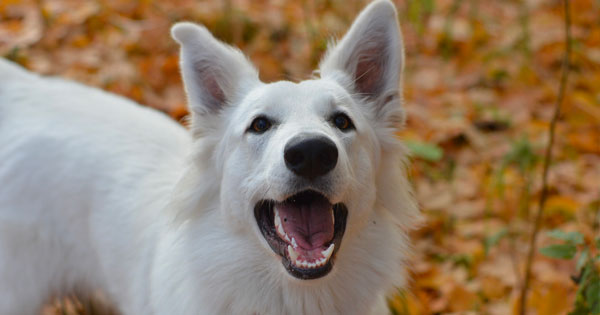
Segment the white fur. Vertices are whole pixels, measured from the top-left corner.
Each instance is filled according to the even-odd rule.
[[[321,77],[297,83],[287,82],[261,83],[255,70],[242,53],[214,39],[205,28],[187,22],[173,26],[173,36],[182,46],[182,71],[192,115],[191,133],[157,112],[103,91],[60,79],[43,78],[0,59],[0,314],[35,314],[46,300],[73,291],[85,294],[101,288],[122,314],[385,314],[385,293],[404,282],[404,261],[409,248],[407,232],[419,222],[419,215],[404,174],[403,149],[394,135],[404,118],[400,105],[400,76],[403,61],[402,42],[393,5],[388,0],[380,0],[368,5],[339,44],[330,50],[321,65]],[[285,168],[282,151],[289,138],[303,132],[326,136],[338,146],[339,160],[335,169],[326,176],[328,197],[334,202],[345,202],[349,212],[346,231],[331,273],[317,280],[299,280],[289,275],[260,233],[252,212],[256,202],[265,198],[281,200],[293,192],[294,175]],[[345,111],[353,120],[357,130],[343,133],[326,120],[334,109]],[[277,120],[272,129],[261,135],[245,132],[255,115],[264,113]],[[375,55],[368,47],[386,50]],[[361,71],[377,65],[381,71]],[[376,75],[367,79],[357,78],[357,71],[363,76]]]

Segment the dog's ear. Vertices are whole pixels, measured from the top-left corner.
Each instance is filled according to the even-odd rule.
[[[403,116],[400,108],[401,80],[404,59],[402,38],[397,19],[397,13],[393,4],[388,0],[379,0],[370,4],[360,13],[347,33],[335,46],[330,47],[320,65],[321,78],[332,78],[373,105],[377,116],[396,127],[403,122]]]
[[[205,27],[187,22],[182,22],[174,25],[171,30],[172,37],[181,45],[181,68],[185,87],[188,97],[189,107],[194,114],[202,115],[218,113],[225,105],[235,102],[236,98],[244,93],[244,89],[251,88],[254,84],[259,82],[257,71],[240,51],[214,38]]]

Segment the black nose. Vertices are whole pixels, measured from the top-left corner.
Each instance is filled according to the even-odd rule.
[[[322,136],[320,137],[297,137],[292,139],[286,146],[284,150],[284,157],[287,168],[299,176],[312,180],[327,173],[333,169],[337,163],[338,155],[338,151],[335,144],[328,138]]]

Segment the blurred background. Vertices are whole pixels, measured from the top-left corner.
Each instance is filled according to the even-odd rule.
[[[396,0],[406,47],[405,102],[408,118],[406,129],[399,134],[413,153],[410,175],[418,199],[428,221],[413,234],[415,252],[408,267],[412,278],[409,287],[390,297],[390,306],[395,314],[516,314],[530,236],[541,188],[541,173],[544,149],[548,142],[547,132],[558,93],[561,64],[565,48],[563,6],[559,0],[493,1],[461,0]],[[263,81],[308,79],[332,37],[341,37],[367,1],[326,0],[290,1],[230,0],[226,1],[22,0],[1,0],[0,5],[0,55],[39,73],[69,78],[122,95],[162,111],[179,120],[187,114],[178,67],[178,47],[169,35],[170,24],[185,19],[205,24],[219,39],[240,47],[260,69]],[[550,194],[545,209],[532,269],[533,276],[527,302],[530,314],[600,313],[600,279],[598,275],[600,188],[600,0],[573,0],[572,5],[572,54],[567,91],[558,123],[548,183]],[[60,298],[46,308],[45,314],[85,314],[79,301]]]

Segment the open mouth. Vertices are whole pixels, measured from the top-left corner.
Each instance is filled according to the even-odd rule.
[[[315,279],[327,275],[332,269],[335,256],[340,247],[345,228],[348,211],[344,203],[331,204],[329,200],[320,193],[311,190],[307,190],[296,194],[281,202],[270,200],[262,200],[256,204],[254,211],[258,225],[267,242],[274,252],[282,257],[282,263],[288,272],[293,276],[300,279]]]

